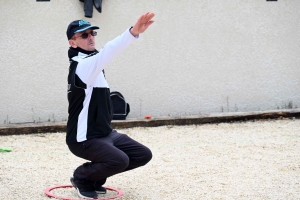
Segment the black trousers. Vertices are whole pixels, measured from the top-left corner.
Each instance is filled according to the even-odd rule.
[[[75,155],[81,158],[91,161],[83,164],[77,168],[74,172],[74,181],[77,185],[82,191],[90,191],[94,190],[97,185],[103,185],[106,181],[107,177],[139,167],[144,165],[151,160],[152,156],[150,149],[127,136],[127,135],[119,133],[114,130],[107,136],[102,138],[97,138],[86,140],[86,141],[68,145],[71,152]]]

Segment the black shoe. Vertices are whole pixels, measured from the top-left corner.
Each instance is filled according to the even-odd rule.
[[[105,187],[101,186],[100,187],[96,187],[95,190],[96,193],[99,194],[106,194],[106,190],[107,191]]]
[[[71,176],[70,180],[73,186],[77,191],[78,195],[82,198],[89,199],[97,199],[98,197],[97,193],[94,191],[80,191],[80,189],[79,189],[74,181],[74,178],[72,177]]]

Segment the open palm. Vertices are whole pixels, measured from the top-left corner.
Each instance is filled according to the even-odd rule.
[[[151,12],[148,12],[146,13],[139,17],[139,18],[133,27],[131,31],[131,32],[133,35],[137,35],[144,32],[154,21],[152,19],[155,15],[155,14]]]

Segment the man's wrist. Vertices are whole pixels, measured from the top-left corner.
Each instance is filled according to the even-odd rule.
[[[134,32],[133,27],[132,25],[129,30],[129,31],[134,37],[138,37],[139,35],[139,33]]]

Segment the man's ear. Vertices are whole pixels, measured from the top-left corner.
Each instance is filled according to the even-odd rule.
[[[76,48],[77,48],[77,46],[75,40],[71,39],[70,41],[69,39],[69,43],[71,47]]]

